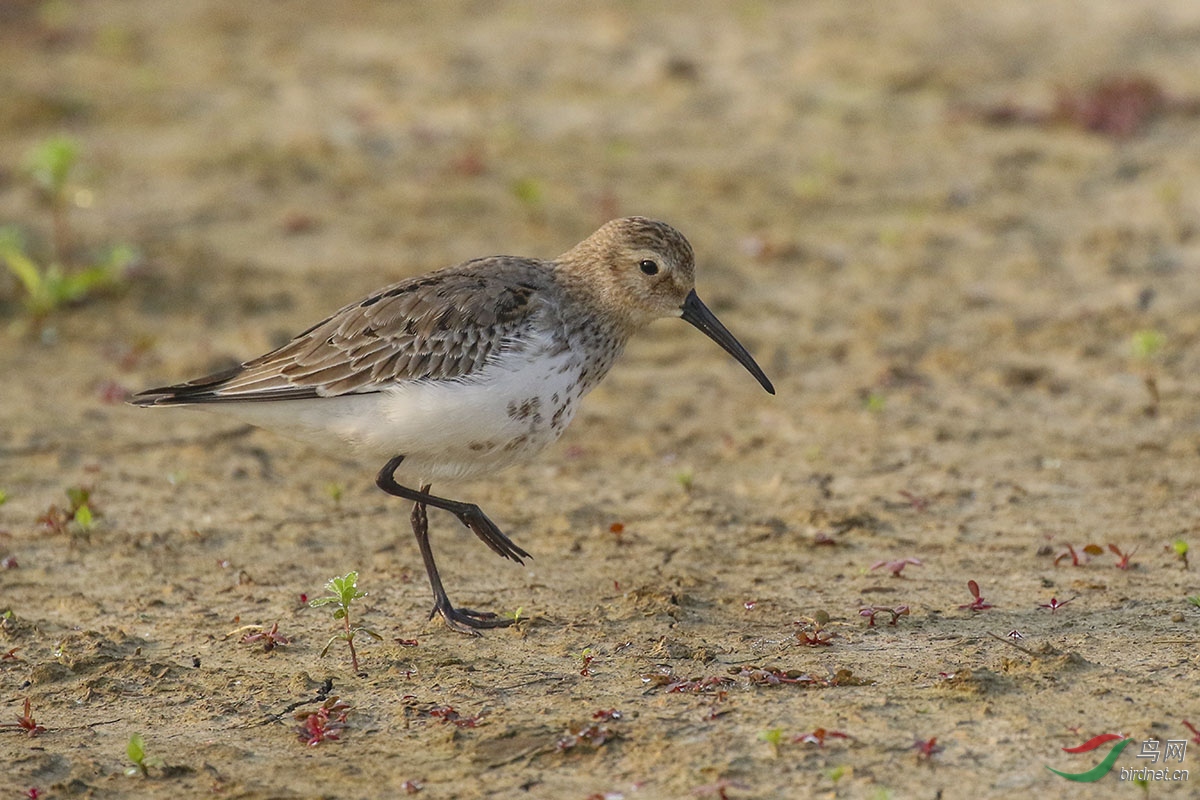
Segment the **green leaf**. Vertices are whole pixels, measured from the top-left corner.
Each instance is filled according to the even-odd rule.
[[[78,160],[79,148],[74,139],[66,136],[57,136],[49,139],[34,148],[27,161],[27,167],[35,182],[54,199],[58,202],[66,186],[70,173]]]
[[[524,204],[530,206],[535,206],[541,203],[543,192],[539,182],[531,178],[522,178],[515,181],[511,184],[511,191],[518,200]]]
[[[0,228],[0,257],[3,257],[9,270],[21,283],[26,292],[31,298],[41,295],[44,291],[44,279],[35,262],[26,255],[24,249],[24,243],[20,233],[14,227]]]
[[[140,733],[135,733],[130,736],[126,750],[128,758],[135,764],[141,765],[145,758],[145,745],[143,737]]]
[[[116,282],[112,269],[104,264],[90,266],[79,271],[67,274],[59,275],[53,287],[58,305],[80,302],[96,292],[100,290],[111,288]]]
[[[134,248],[126,244],[118,244],[110,248],[106,257],[100,264],[113,276],[118,276],[127,267],[137,259],[137,253]]]
[[[118,285],[125,269],[136,257],[134,250],[126,245],[119,245],[112,248],[103,260],[98,263],[76,271],[64,271],[59,264],[50,264],[43,268],[26,254],[23,239],[19,231],[11,227],[0,228],[0,258],[24,288],[26,309],[35,316],[43,316],[66,304],[78,303],[99,292],[110,289]]]
[[[1131,346],[1135,357],[1142,360],[1150,360],[1161,351],[1166,341],[1166,336],[1158,330],[1149,329],[1135,332],[1131,338]]]
[[[782,728],[778,727],[761,731],[758,735],[758,739],[768,743],[775,747],[779,746],[783,739],[784,732]]]
[[[90,491],[82,487],[71,487],[66,490],[66,494],[71,504],[72,510],[76,510],[87,504],[90,498]]]
[[[94,523],[93,515],[88,505],[84,504],[75,511],[74,520],[85,533],[91,529]]]
[[[326,585],[326,589],[332,593],[340,597],[344,597],[348,591],[352,591],[357,582],[358,574],[356,571],[351,571],[344,576],[331,578]]]

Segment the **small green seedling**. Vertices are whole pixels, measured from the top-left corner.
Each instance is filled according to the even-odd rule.
[[[127,743],[126,754],[132,765],[124,770],[127,777],[141,774],[144,778],[149,776],[148,767],[160,767],[164,764],[163,759],[156,757],[147,759],[144,738],[140,733],[133,733]]]
[[[1172,542],[1171,547],[1176,554],[1183,563],[1185,569],[1189,568],[1188,558],[1189,546],[1186,540],[1178,539]]]
[[[76,264],[68,222],[68,213],[76,198],[86,198],[85,190],[72,190],[71,176],[79,160],[79,146],[70,137],[52,137],[35,147],[27,159],[25,173],[51,214],[52,231],[49,259],[40,259],[31,253],[21,232],[13,227],[0,228],[0,262],[16,279],[23,293],[25,309],[38,327],[50,313],[62,307],[82,302],[95,295],[118,285],[136,256],[130,247],[121,245],[109,249],[105,255],[88,264]]]
[[[535,179],[526,177],[514,181],[510,187],[513,195],[524,205],[529,208],[536,208],[541,205],[544,193],[541,185]]]
[[[141,734],[135,733],[131,735],[127,744],[126,753],[133,765],[125,770],[126,775],[131,776],[140,773],[144,776],[148,776],[148,770],[145,761],[145,751],[144,740]]]
[[[49,138],[33,149],[27,158],[27,168],[37,187],[51,203],[65,203],[65,192],[70,174],[78,160],[79,150],[77,143],[69,137],[59,136]]]
[[[1153,416],[1157,414],[1160,401],[1160,397],[1154,365],[1163,349],[1166,342],[1166,336],[1159,331],[1151,329],[1136,331],[1131,338],[1131,350],[1135,360],[1143,366],[1143,381],[1149,395],[1150,401],[1144,410],[1147,415]]]
[[[844,777],[847,773],[847,768],[843,765],[839,765],[834,767],[825,769],[824,774],[832,783],[836,785],[840,779]]]
[[[331,595],[312,600],[309,605],[313,607],[335,604],[334,619],[342,621],[344,630],[330,638],[320,655],[324,657],[334,642],[339,639],[346,640],[351,655],[353,672],[359,673],[359,664],[354,643],[355,636],[362,632],[377,640],[382,640],[382,636],[374,631],[362,626],[353,626],[351,622],[350,609],[354,600],[367,596],[367,593],[358,591],[357,587],[358,571],[353,571],[342,577],[334,577],[326,583],[325,588]]]
[[[1166,342],[1166,336],[1159,331],[1152,329],[1136,331],[1131,338],[1131,349],[1135,358],[1141,361],[1149,361],[1154,359],[1162,350]]]
[[[1200,608],[1200,595],[1195,595],[1187,598],[1188,602],[1194,606]]]
[[[39,525],[56,534],[78,531],[86,537],[94,527],[96,518],[102,515],[91,501],[91,489],[84,487],[70,487],[65,491],[70,503],[69,508],[60,508],[57,504],[53,504],[36,519]]]
[[[11,227],[0,228],[0,257],[25,291],[24,304],[27,312],[38,321],[57,309],[82,302],[95,294],[114,288],[118,285],[125,270],[134,259],[134,252],[129,246],[121,245],[111,248],[108,254],[97,263],[80,269],[68,271],[56,262],[41,266],[27,252],[25,242],[19,231]]]
[[[86,534],[91,531],[94,523],[94,517],[89,505],[83,504],[75,511],[74,520],[82,532]]]
[[[685,493],[690,493],[694,487],[695,477],[694,471],[690,468],[685,468],[675,474],[675,479]]]
[[[4,505],[7,502],[8,498],[7,492],[3,490],[0,490],[0,506]]]
[[[54,251],[57,262],[65,260],[70,238],[67,223],[67,212],[69,205],[68,188],[70,176],[79,160],[79,147],[72,138],[64,136],[57,136],[46,140],[33,149],[27,159],[26,168],[39,194],[51,210],[53,222]]]
[[[782,727],[776,727],[761,731],[758,735],[758,739],[771,745],[775,755],[778,756],[779,752],[779,748],[783,741],[784,731]]]

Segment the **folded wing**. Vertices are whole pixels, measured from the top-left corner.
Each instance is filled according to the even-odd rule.
[[[135,395],[131,402],[141,406],[301,399],[380,391],[397,382],[465,379],[482,368],[488,360],[520,340],[522,331],[544,302],[543,292],[550,284],[549,272],[530,268],[530,262],[496,256],[387,286],[362,300],[345,307],[276,350],[236,367],[181,384],[148,390]]]

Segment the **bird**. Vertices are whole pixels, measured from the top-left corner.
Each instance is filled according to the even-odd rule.
[[[375,481],[384,493],[412,502],[410,521],[435,600],[430,619],[440,614],[449,628],[468,634],[512,624],[513,619],[453,605],[443,585],[429,540],[428,506],[448,511],[498,555],[521,564],[530,554],[512,541],[477,505],[431,494],[432,483],[484,475],[529,459],[561,436],[585,395],[605,377],[631,337],[659,318],[679,317],[697,328],[732,356],[773,396],[776,390],[756,361],[696,295],[694,251],[686,238],[671,225],[639,216],[611,220],[554,260],[505,256],[483,257],[386,286],[346,306],[274,350],[235,367],[183,383],[145,390],[128,399],[136,407],[195,406],[335,452],[386,460]]]

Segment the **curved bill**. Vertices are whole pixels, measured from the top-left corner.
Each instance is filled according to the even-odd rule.
[[[707,335],[746,368],[769,394],[775,395],[775,388],[749,353],[702,302],[693,289],[686,297],[681,309],[681,318],[694,326]]]

